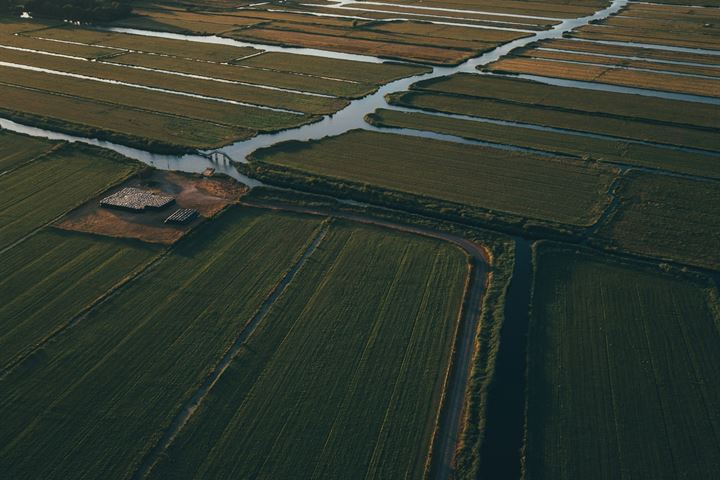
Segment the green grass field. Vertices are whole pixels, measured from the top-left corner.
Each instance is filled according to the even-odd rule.
[[[422,476],[459,312],[467,270],[466,256],[454,247],[418,237],[336,221],[312,258],[239,354],[208,399],[153,472],[152,478],[418,478]]]
[[[355,130],[342,135],[300,145],[295,143],[283,144],[253,153],[253,158],[261,162],[288,167],[313,174],[372,185],[412,194],[539,219],[579,225],[593,224],[608,201],[606,192],[613,177],[613,170],[599,165],[590,166],[577,162],[560,160],[510,151],[400,135]]]
[[[18,168],[8,174],[0,176],[0,248],[6,247],[90,198],[137,171],[138,164],[120,160],[99,150],[68,145],[52,154]]]
[[[622,249],[653,257],[667,258],[686,264],[720,270],[720,184],[716,181],[704,181],[634,172],[626,176],[618,193],[620,200],[617,210],[607,223],[600,229],[599,235]]]
[[[0,411],[4,419],[0,435],[0,472],[11,478],[127,478],[170,421],[227,349],[304,247],[319,224],[318,220],[292,215],[266,214],[251,210],[233,209],[179,244],[153,268],[94,310],[77,325],[1,380],[3,394],[0,400]]]
[[[37,234],[0,256],[0,298],[4,299],[0,307],[0,370],[4,369],[12,360],[21,355],[64,326],[86,307],[123,279],[159,253],[159,249],[151,245],[49,230]]]
[[[720,417],[717,410],[718,385],[716,380],[720,374],[720,314],[717,291],[713,289],[711,297],[702,286],[690,280],[616,263],[558,247],[543,245],[538,252],[529,346],[527,441],[525,467],[527,480],[649,478],[658,479],[709,478],[720,469]]]
[[[28,162],[49,151],[56,143],[46,140],[17,134],[6,131],[0,130],[0,173],[10,170]]]
[[[559,154],[583,157],[606,162],[639,166],[720,179],[719,158],[712,156],[669,149],[656,146],[554,132],[454,118],[418,112],[407,112],[384,109],[378,109],[368,117],[368,121],[375,126],[395,128],[407,128],[453,135],[475,140],[524,147]]]

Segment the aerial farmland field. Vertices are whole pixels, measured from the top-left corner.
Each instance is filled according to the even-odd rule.
[[[710,380],[718,375],[720,334],[719,330],[718,290],[712,286],[630,265],[624,265],[568,249],[544,245],[535,253],[538,272],[535,282],[529,343],[528,399],[526,479],[609,479],[624,475],[641,478],[706,478],[720,466],[720,445],[716,433],[720,426],[714,400],[718,395],[716,383]]]
[[[606,479],[714,479],[720,469],[720,397],[717,385],[720,330],[720,4],[711,0],[269,0],[0,0],[0,480],[351,479],[473,480]]]

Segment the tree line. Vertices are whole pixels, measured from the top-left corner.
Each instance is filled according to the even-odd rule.
[[[132,8],[129,0],[0,0],[0,8],[3,12],[17,15],[27,11],[31,16],[41,18],[54,18],[84,22],[99,21],[108,21],[128,16],[131,12]]]

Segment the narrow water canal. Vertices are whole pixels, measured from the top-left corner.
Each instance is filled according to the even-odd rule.
[[[512,279],[506,296],[505,317],[500,336],[500,346],[497,357],[494,378],[489,390],[486,416],[485,436],[481,453],[481,478],[485,480],[506,479],[510,480],[519,479],[521,475],[521,452],[524,440],[526,375],[527,359],[527,336],[529,325],[529,311],[533,274],[531,243],[526,239],[516,238],[515,262]]]

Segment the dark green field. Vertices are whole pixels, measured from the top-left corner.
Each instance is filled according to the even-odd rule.
[[[720,469],[720,417],[717,410],[718,386],[716,380],[720,372],[720,314],[718,293],[692,281],[617,263],[567,249],[543,245],[538,251],[529,347],[527,440],[525,469],[527,480],[647,478],[709,478]]]
[[[292,283],[289,291],[278,301],[202,407],[158,465],[150,478],[418,478],[422,476],[459,312],[467,266],[464,255],[455,248],[417,237],[335,222],[314,256]]]
[[[611,241],[616,246],[621,249],[653,257],[665,258],[691,265],[720,270],[720,184],[715,181],[696,180],[635,172],[625,177],[619,192],[620,201],[616,212],[600,230],[600,236]]]
[[[63,327],[105,293],[159,253],[159,249],[151,245],[51,230],[44,230],[6,252],[0,258],[0,272],[5,273],[0,279],[0,298],[6,299],[0,307],[0,372],[12,361]]]
[[[12,133],[6,131],[0,130],[0,173],[9,171],[30,161],[46,153],[56,144],[45,140]]]
[[[139,170],[138,164],[120,160],[115,156],[94,149],[66,145],[52,154],[22,166],[0,177],[0,248],[4,248],[55,219],[59,216],[123,179]],[[18,139],[11,137],[13,143]]]
[[[313,174],[382,187],[421,196],[449,201],[490,210],[498,210],[528,217],[578,225],[588,225],[594,222],[608,201],[606,193],[614,174],[611,168],[503,150],[401,135],[387,134],[357,130],[342,135],[304,144],[287,143],[256,152],[253,157],[256,161],[292,168]]]

